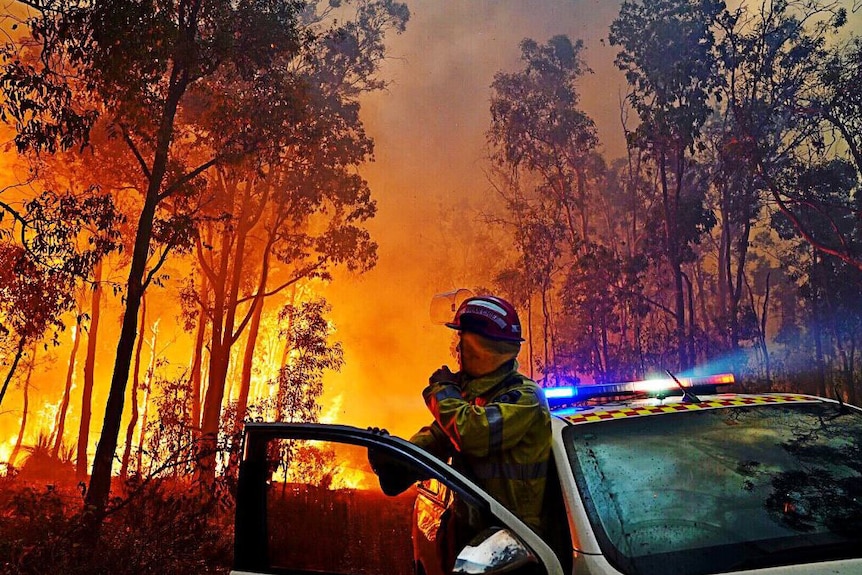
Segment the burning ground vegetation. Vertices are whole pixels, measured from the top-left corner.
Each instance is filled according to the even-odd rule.
[[[77,480],[70,457],[52,455],[49,441],[41,440],[36,447],[28,448],[19,468],[8,468],[0,478],[0,573],[13,575],[57,573],[68,574],[228,574],[233,562],[236,472],[228,465],[213,483],[206,483],[192,473],[173,473],[162,468],[161,475],[130,475],[124,480],[116,477],[107,511],[95,536],[85,503],[87,483]],[[359,565],[371,572],[408,575],[412,570],[410,517],[416,493],[415,487],[394,498],[382,495],[362,450],[326,446],[313,442],[285,441],[272,449],[272,473],[268,495],[270,553],[278,564],[334,571],[350,571],[349,567]],[[229,452],[222,459],[232,461]]]
[[[110,509],[101,526],[96,545],[84,511],[85,484],[75,484],[74,475],[55,474],[56,482],[28,480],[26,463],[19,476],[0,476],[0,572],[7,574],[132,574],[153,573],[178,574],[184,573],[227,574],[231,567],[233,537],[233,505],[229,490],[220,485],[215,494],[183,481],[162,479],[143,481],[132,478],[116,485]]]

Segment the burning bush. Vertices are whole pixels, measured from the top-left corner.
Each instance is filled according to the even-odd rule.
[[[155,480],[141,482],[134,477],[121,487],[122,493],[112,501],[109,512],[102,526],[98,547],[93,551],[87,543],[93,540],[84,528],[82,494],[77,490],[57,488],[51,485],[38,488],[7,477],[0,484],[0,572],[17,575],[48,573],[138,575],[144,573],[177,573],[226,574],[229,570],[232,553],[232,499],[228,497],[213,498],[210,494],[203,495],[194,485]]]

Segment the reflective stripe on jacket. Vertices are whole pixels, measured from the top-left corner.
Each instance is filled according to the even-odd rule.
[[[551,445],[551,430],[549,409],[541,388],[534,382],[517,371],[519,365],[513,359],[488,375],[463,381],[460,385],[452,383],[432,383],[422,393],[435,421],[412,436],[411,441],[444,459],[453,456],[453,464],[533,528],[540,532],[540,519]]]

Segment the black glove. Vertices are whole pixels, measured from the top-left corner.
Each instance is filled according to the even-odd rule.
[[[389,496],[399,495],[417,481],[422,479],[415,469],[385,451],[372,447],[368,447],[367,457],[371,468],[378,477],[380,486],[383,493]],[[368,427],[368,431],[378,435],[385,436],[390,435],[386,429],[374,427]]]
[[[444,365],[432,374],[429,379],[429,383],[433,384],[438,383],[445,383],[457,385],[458,375],[450,371],[449,367]]]

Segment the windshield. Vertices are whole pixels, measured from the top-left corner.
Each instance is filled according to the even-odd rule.
[[[787,564],[862,556],[862,416],[858,410],[829,403],[794,403],[702,410],[657,416],[635,417],[567,427],[563,438],[591,522],[608,559],[622,572],[641,575],[703,574]]]

